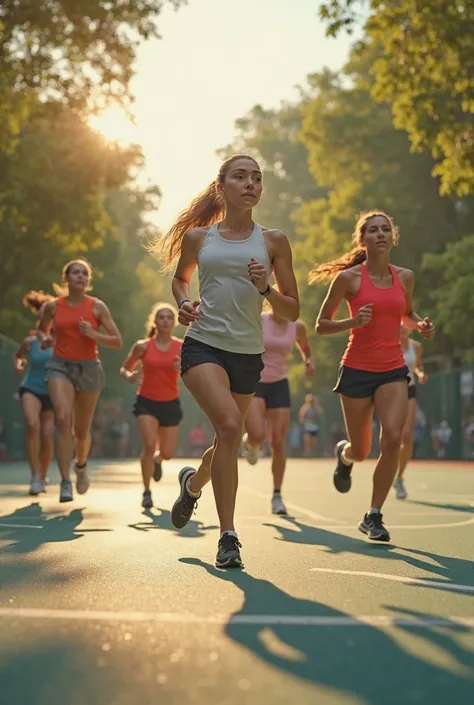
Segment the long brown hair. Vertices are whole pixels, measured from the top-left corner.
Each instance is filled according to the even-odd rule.
[[[239,159],[249,159],[259,166],[254,158],[245,154],[236,154],[224,161],[219,170],[217,178],[212,181],[205,190],[195,197],[187,207],[178,216],[175,222],[163,237],[150,247],[150,252],[162,260],[164,270],[169,270],[174,262],[181,254],[182,241],[185,233],[193,227],[203,227],[217,223],[225,213],[225,203],[217,186],[223,184],[229,168],[232,163]]]
[[[356,222],[355,228],[352,236],[353,248],[341,256],[335,259],[317,266],[310,273],[308,279],[310,284],[318,282],[331,280],[334,276],[340,272],[362,263],[367,260],[367,254],[366,249],[363,244],[363,237],[366,231],[368,221],[373,218],[378,216],[383,217],[388,221],[392,231],[394,243],[397,244],[399,239],[399,232],[392,218],[385,212],[378,210],[362,211]]]
[[[24,296],[22,300],[23,305],[38,316],[44,304],[50,301],[54,300],[55,297],[41,290],[29,290]]]
[[[72,266],[76,264],[80,264],[86,267],[89,277],[89,283],[86,289],[86,291],[92,290],[92,267],[88,261],[83,258],[79,258],[68,261],[64,266],[62,270],[62,284],[60,285],[53,283],[53,289],[58,297],[63,297],[68,295],[69,291],[67,277]]]
[[[147,338],[151,338],[155,336],[156,332],[156,318],[158,313],[163,310],[169,310],[173,315],[176,323],[177,317],[177,311],[175,307],[167,303],[159,302],[153,306],[147,319],[146,326],[145,326]]]

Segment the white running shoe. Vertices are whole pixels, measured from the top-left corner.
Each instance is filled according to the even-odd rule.
[[[89,488],[90,482],[87,471],[87,465],[79,469],[76,464],[75,468],[76,476],[76,490],[78,494],[85,494]]]
[[[274,494],[272,498],[272,503],[271,501],[272,509],[272,513],[279,515],[287,515],[287,511],[286,507],[281,498],[281,495]]]
[[[38,476],[37,475],[33,475],[31,481],[30,489],[29,491],[29,495],[34,496],[35,496],[39,495],[42,490],[42,484]]]
[[[260,451],[259,447],[253,447],[248,444],[248,434],[244,434],[243,441],[245,451],[245,455],[248,462],[252,466],[256,465],[259,459],[260,455]]]
[[[396,498],[400,500],[402,500],[406,498],[407,497],[407,493],[404,486],[403,478],[399,477],[397,477],[394,483],[394,487],[396,492]]]
[[[48,481],[44,480],[40,482],[41,486],[41,493],[47,493],[48,489],[47,488],[47,482]]]
[[[60,496],[59,500],[61,503],[66,502],[73,501],[72,484],[70,480],[62,480],[60,486]]]

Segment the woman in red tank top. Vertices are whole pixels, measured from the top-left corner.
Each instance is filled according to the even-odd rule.
[[[351,471],[354,463],[366,460],[372,446],[372,417],[375,408],[381,424],[380,454],[373,477],[373,491],[369,510],[359,525],[359,530],[373,540],[390,541],[390,536],[382,521],[381,510],[396,474],[402,434],[408,412],[408,369],[405,364],[399,338],[401,321],[412,330],[417,330],[426,339],[434,336],[434,327],[428,318],[423,319],[413,311],[414,275],[410,270],[388,264],[390,252],[398,239],[398,231],[390,217],[381,211],[371,211],[360,214],[353,237],[355,247],[340,258],[317,267],[310,275],[310,282],[332,279],[330,287],[319,314],[316,328],[318,335],[330,335],[350,330],[349,342],[343,356],[335,391],[340,394],[348,440],[342,440],[336,446],[337,466],[334,475],[334,485],[339,492],[348,492],[351,486]],[[347,301],[351,317],[343,320],[332,320],[343,298]]]
[[[47,365],[48,392],[53,405],[57,438],[57,460],[61,476],[60,502],[72,501],[73,497],[70,471],[75,443],[76,490],[80,494],[87,492],[89,485],[87,470],[87,459],[91,444],[90,430],[95,409],[100,392],[105,384],[105,380],[97,348],[99,343],[115,349],[122,348],[122,338],[108,308],[102,301],[85,293],[91,288],[92,268],[85,260],[77,259],[65,264],[62,275],[63,287],[54,286],[58,297],[46,304],[42,311],[37,335],[42,348],[53,346],[53,354]],[[54,324],[54,345],[49,333]],[[98,332],[101,325],[107,333]],[[72,430],[74,424],[74,436]]]
[[[136,417],[143,447],[140,458],[144,488],[142,503],[143,508],[151,508],[153,504],[150,487],[151,477],[159,481],[162,475],[162,461],[171,459],[174,453],[178,435],[179,425],[182,415],[179,397],[179,377],[182,341],[172,336],[177,316],[175,309],[167,303],[159,303],[153,307],[147,322],[147,338],[137,341],[129,353],[120,371],[121,376],[131,383],[137,383],[141,373],[136,367],[141,361],[142,377],[133,410]]]

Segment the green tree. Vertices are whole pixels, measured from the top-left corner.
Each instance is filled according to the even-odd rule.
[[[474,24],[474,6],[472,2],[437,0],[395,0],[389,3],[378,0],[332,0],[320,4],[320,15],[328,22],[328,34],[335,36],[343,29],[351,29],[359,21],[358,10],[366,12],[365,41],[368,46],[380,47],[371,69],[375,77],[372,93],[374,99],[391,104],[395,128],[407,131],[413,151],[430,150],[436,162],[432,173],[440,179],[441,193],[465,196],[472,192],[474,185],[474,123],[472,116],[474,109],[474,50],[472,28]]]
[[[23,334],[24,318],[18,305],[25,290],[33,287],[50,290],[52,281],[57,281],[64,262],[72,256],[87,255],[101,246],[110,223],[104,204],[104,195],[107,189],[117,187],[127,180],[130,166],[140,163],[140,153],[134,148],[122,150],[115,145],[108,144],[79,117],[72,114],[67,107],[56,104],[37,105],[37,111],[23,128],[21,138],[10,153],[0,153],[0,260],[2,264],[2,276],[0,280],[0,329],[13,337]]]
[[[166,0],[131,0],[116,2],[109,0],[60,0],[21,0],[3,0],[0,10],[0,75],[12,79],[12,85],[17,92],[32,89],[56,100],[64,100],[78,108],[86,106],[90,101],[102,103],[107,97],[121,100],[130,99],[129,85],[137,48],[141,40],[159,36],[157,18]],[[167,0],[176,9],[182,4],[182,0]]]
[[[453,341],[454,351],[464,353],[470,350],[472,360],[472,352],[474,348],[474,328],[472,324],[474,316],[474,235],[468,235],[454,243],[449,244],[444,252],[440,254],[426,254],[423,263],[423,268],[434,275],[437,285],[432,291],[432,296],[435,306],[435,314],[437,322],[445,334],[449,335]]]

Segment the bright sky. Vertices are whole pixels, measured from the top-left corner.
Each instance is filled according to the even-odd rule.
[[[167,6],[158,20],[162,39],[144,43],[139,50],[132,90],[136,97],[135,110],[137,129],[130,132],[122,127],[125,139],[133,139],[142,145],[146,160],[148,178],[162,189],[163,197],[160,209],[153,219],[161,228],[166,228],[178,212],[216,176],[220,161],[214,151],[232,141],[235,120],[258,103],[265,107],[278,106],[281,101],[296,97],[295,85],[304,83],[305,76],[326,66],[338,69],[344,62],[351,42],[346,36],[336,40],[325,38],[323,26],[318,17],[319,0],[188,0],[188,5],[175,12]],[[102,125],[106,137],[108,125]]]

